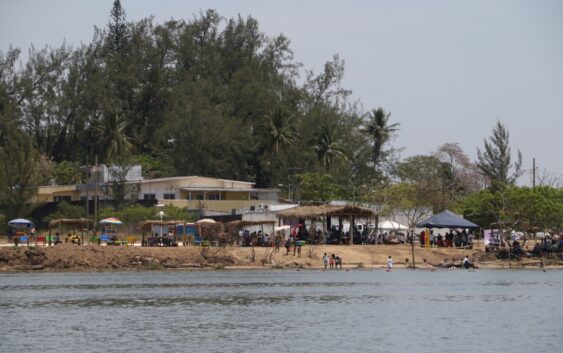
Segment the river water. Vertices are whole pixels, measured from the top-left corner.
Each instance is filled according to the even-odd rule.
[[[563,348],[563,270],[538,271],[479,270],[471,272],[463,270],[421,271],[400,270],[388,273],[381,270],[327,271],[278,270],[274,271],[249,271],[151,272],[0,274],[0,352],[322,352],[433,352],[561,352]]]

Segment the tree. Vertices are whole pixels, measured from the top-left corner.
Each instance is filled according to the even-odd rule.
[[[262,150],[273,155],[278,155],[280,151],[280,146],[283,148],[289,148],[298,139],[298,134],[294,124],[295,116],[288,113],[284,108],[278,108],[266,115],[264,120],[259,128],[259,133],[262,138],[261,145]]]
[[[399,129],[400,124],[398,123],[389,124],[389,118],[391,114],[386,112],[382,107],[374,110],[367,116],[367,120],[362,131],[370,136],[373,150],[373,167],[376,174],[379,172],[379,166],[381,161],[385,159],[385,153],[384,146]]]
[[[478,158],[477,165],[479,172],[490,180],[492,190],[498,190],[508,185],[514,184],[518,177],[522,176],[522,154],[518,149],[517,159],[513,166],[511,162],[511,151],[509,141],[509,133],[501,122],[498,120],[488,141],[484,139],[484,151],[477,149]]]
[[[83,207],[76,205],[71,205],[65,201],[61,201],[57,206],[55,211],[43,219],[44,222],[49,222],[56,219],[76,219],[83,218],[87,215]]]
[[[426,206],[430,205],[433,211],[441,211],[446,205],[444,204],[442,191],[444,182],[443,179],[448,176],[444,174],[444,166],[435,156],[418,155],[406,159],[397,165],[395,173],[401,182],[410,185],[414,188],[417,199],[423,200]]]
[[[483,227],[488,227],[492,224],[501,222],[510,225],[512,229],[527,231],[534,229],[559,229],[563,224],[563,193],[560,189],[543,186],[534,188],[513,186],[509,185],[500,190],[487,189],[470,195],[465,199],[462,205],[464,216]]]
[[[315,134],[313,144],[313,149],[317,155],[318,159],[322,164],[327,172],[329,171],[334,160],[338,158],[345,160],[347,159],[344,149],[336,136],[336,127],[323,124]]]
[[[482,188],[481,186],[484,181],[482,176],[477,171],[477,167],[472,163],[467,155],[463,151],[458,143],[446,143],[438,147],[434,155],[442,163],[441,176],[442,184],[441,188],[443,195],[443,204],[442,208],[455,208],[455,204],[461,200],[465,196],[473,192],[477,192]]]
[[[126,19],[126,15],[125,11],[121,5],[120,0],[114,0],[113,6],[110,15],[110,21],[108,24],[108,32],[109,45],[112,50],[116,53],[120,54],[124,52],[124,47],[126,46],[129,35],[127,28]]]
[[[31,202],[32,198],[36,195],[36,169],[38,157],[37,153],[33,148],[31,141],[24,135],[16,131],[12,131],[9,136],[6,136],[3,146],[0,146],[0,212],[8,218],[26,217],[30,212],[32,207]]]
[[[129,157],[133,149],[131,138],[126,135],[126,121],[117,111],[112,114],[111,113],[106,116],[98,127],[98,133],[100,137],[99,144],[99,151],[101,159],[107,163],[111,162],[119,158]]]
[[[324,204],[338,197],[341,192],[339,185],[335,184],[331,176],[327,174],[311,173],[304,173],[299,175],[299,190],[300,198],[303,202],[313,204]]]

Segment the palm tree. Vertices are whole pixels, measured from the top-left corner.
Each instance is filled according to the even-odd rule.
[[[125,132],[126,126],[126,122],[116,111],[115,114],[111,114],[107,115],[98,129],[101,134],[101,151],[105,161],[109,162],[115,159],[129,154],[133,148],[133,144]]]
[[[336,127],[323,124],[318,131],[314,134],[313,141],[313,149],[317,155],[319,162],[320,160],[328,172],[334,159],[338,158],[347,159],[344,149],[336,136]]]
[[[366,124],[362,132],[363,132],[370,136],[373,144],[373,162],[375,171],[377,172],[379,164],[382,158],[383,147],[391,138],[394,132],[398,131],[400,125],[399,123],[389,124],[389,118],[391,114],[386,112],[381,106],[380,108],[373,110],[368,115]]]
[[[259,133],[261,136],[261,144],[264,150],[274,155],[278,155],[279,153],[280,147],[290,147],[298,139],[298,134],[294,124],[295,116],[288,114],[283,108],[278,108],[266,116],[263,122],[259,127]]]

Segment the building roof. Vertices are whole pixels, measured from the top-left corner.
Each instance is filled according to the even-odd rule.
[[[189,186],[185,187],[181,187],[180,189],[186,191],[224,191],[247,192],[254,192],[258,191],[265,192],[278,192],[282,191],[280,189],[270,188],[236,188],[214,187],[194,187]]]

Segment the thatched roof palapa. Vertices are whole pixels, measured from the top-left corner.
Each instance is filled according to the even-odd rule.
[[[356,217],[365,218],[376,217],[377,213],[370,209],[353,205],[335,206],[337,205],[321,205],[319,206],[302,206],[282,211],[278,213],[278,218],[284,219],[295,218],[302,218],[307,219],[318,218],[324,216],[347,217]]]
[[[149,230],[151,229],[153,225],[160,226],[170,226],[174,225],[175,226],[178,224],[188,224],[191,222],[188,222],[180,220],[160,221],[161,220],[153,220],[151,221],[146,221],[141,225],[141,229],[145,230]]]
[[[86,226],[93,223],[93,221],[87,219],[81,218],[79,219],[59,219],[53,220],[49,222],[49,228],[52,228],[61,225],[82,226]]]

